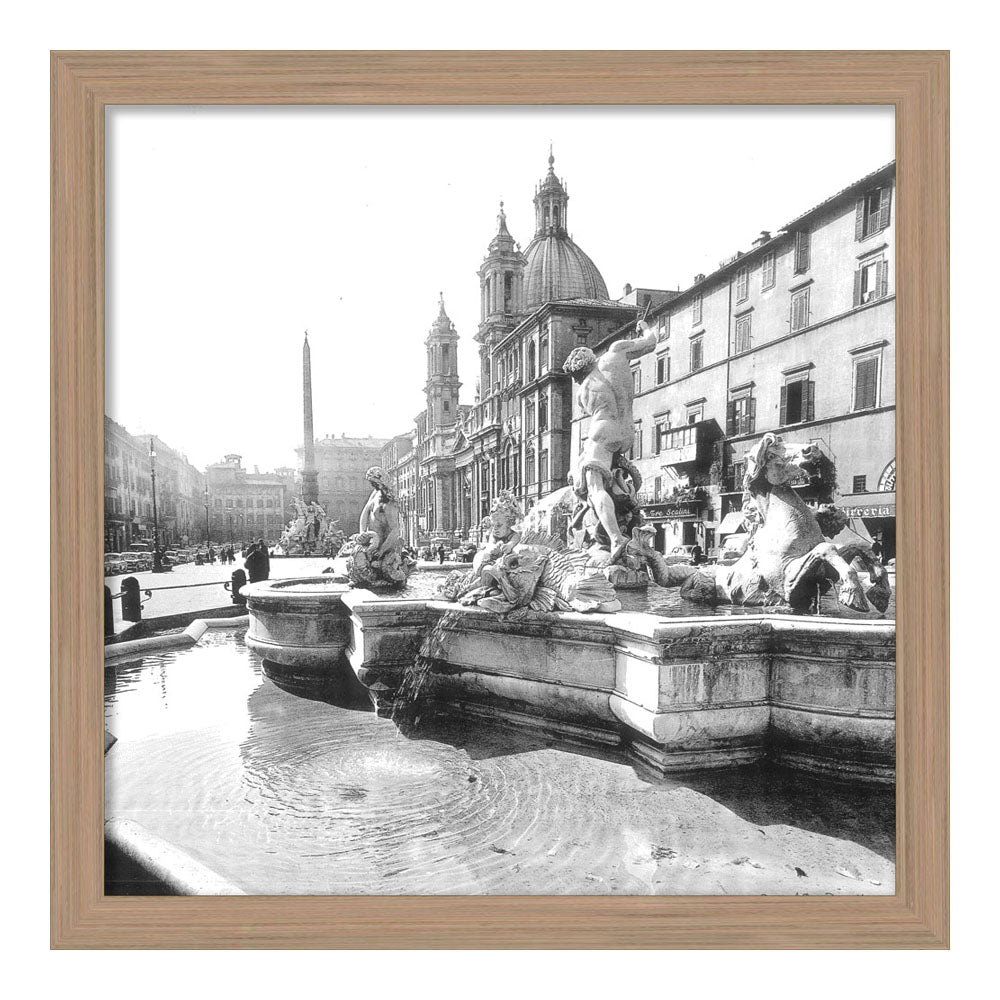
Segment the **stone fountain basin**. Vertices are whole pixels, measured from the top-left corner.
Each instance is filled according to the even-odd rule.
[[[543,729],[562,739],[626,746],[631,754],[661,772],[733,766],[769,757],[797,768],[848,778],[888,782],[894,781],[895,735],[895,622],[773,615],[753,615],[668,618],[643,613],[592,614],[560,613],[540,619],[501,620],[487,611],[438,601],[391,599],[324,577],[261,583],[245,586],[250,622],[246,641],[265,659],[265,671],[281,686],[308,697],[324,697],[324,687],[351,670],[365,686],[380,714],[390,714],[404,677],[420,655],[430,666],[421,694],[438,712],[503,719]]]

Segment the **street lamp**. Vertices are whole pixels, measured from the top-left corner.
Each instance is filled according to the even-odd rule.
[[[156,480],[154,439],[151,435],[149,445],[149,453],[150,461],[154,536],[153,541],[153,572],[158,573],[163,571],[160,553],[156,495]]]
[[[210,505],[208,488],[206,487],[204,494],[204,506],[206,517],[206,551],[210,544],[210,532],[209,511]]]

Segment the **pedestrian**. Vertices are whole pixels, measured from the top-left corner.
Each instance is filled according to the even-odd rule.
[[[880,564],[884,564],[882,559],[883,551],[882,546],[877,538],[872,541],[871,549],[873,556],[878,560]]]
[[[703,551],[699,543],[696,542],[692,548],[691,557],[692,564],[696,566],[701,564],[702,560]]]
[[[249,547],[244,565],[247,572],[248,582],[253,584],[267,578],[264,575],[264,566],[261,554],[256,543],[252,543]]]
[[[261,579],[265,580],[269,579],[270,563],[268,546],[264,538],[258,538],[258,549],[261,556],[262,570],[263,574]]]
[[[208,554],[208,561],[210,565],[213,565],[215,561],[215,551],[213,547],[209,545]]]
[[[445,558],[445,548],[441,542],[438,547],[437,552],[439,559],[439,563],[443,565]]]

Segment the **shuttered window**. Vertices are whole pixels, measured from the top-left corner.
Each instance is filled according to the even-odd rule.
[[[891,205],[891,185],[887,184],[881,187],[872,189],[857,199],[856,208],[856,217],[855,238],[860,241],[880,232],[889,226]]]
[[[549,454],[548,450],[541,450],[539,457],[539,479],[542,484],[546,484],[549,479]]]
[[[703,366],[704,361],[703,354],[703,338],[698,337],[691,340],[690,345],[690,370],[693,372],[700,370]]]
[[[538,409],[538,428],[539,432],[548,430],[548,402],[547,397],[543,395],[539,400]]]
[[[692,323],[697,324],[702,321],[703,299],[701,295],[697,295],[692,304]]]
[[[797,379],[787,383],[781,387],[780,400],[779,425],[783,426],[805,422],[815,419],[814,407],[815,385],[810,379]]]
[[[765,255],[762,261],[761,272],[761,287],[762,291],[772,288],[775,283],[775,254],[772,252]]]
[[[635,366],[632,370],[633,393],[637,395],[641,392],[641,368]]]
[[[810,290],[808,287],[793,293],[791,300],[790,328],[792,332],[802,329],[809,325],[809,296]]]
[[[795,239],[795,260],[794,271],[796,274],[808,272],[810,265],[810,233],[807,231],[797,231]]]
[[[665,353],[658,356],[656,360],[656,384],[660,385],[669,381],[670,377],[670,362],[669,353]]]
[[[642,458],[642,426],[641,422],[634,422],[634,431],[633,444],[630,453],[630,457],[634,459],[638,459]]]
[[[888,294],[888,262],[880,257],[866,262],[855,272],[854,285],[854,305],[857,306],[884,297]]]
[[[525,461],[525,481],[527,485],[533,485],[535,482],[536,465],[535,467],[535,454],[533,450],[529,449],[526,454]]]
[[[879,360],[877,356],[859,359],[855,362],[854,377],[854,399],[853,410],[856,411],[875,408],[877,404],[877,387],[879,367]]]
[[[729,401],[727,412],[727,436],[735,436],[753,434],[755,430],[755,415],[756,401],[751,395],[747,394]]]
[[[747,300],[749,293],[749,269],[745,267],[738,271],[736,279],[736,300],[738,303]]]
[[[751,315],[748,314],[737,318],[735,324],[734,351],[738,353],[749,350],[751,346]]]

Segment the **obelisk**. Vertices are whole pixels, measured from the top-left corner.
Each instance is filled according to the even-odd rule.
[[[307,330],[306,330],[303,348],[303,445],[302,500],[307,503],[318,502],[318,478],[315,466],[311,373],[311,356]]]

